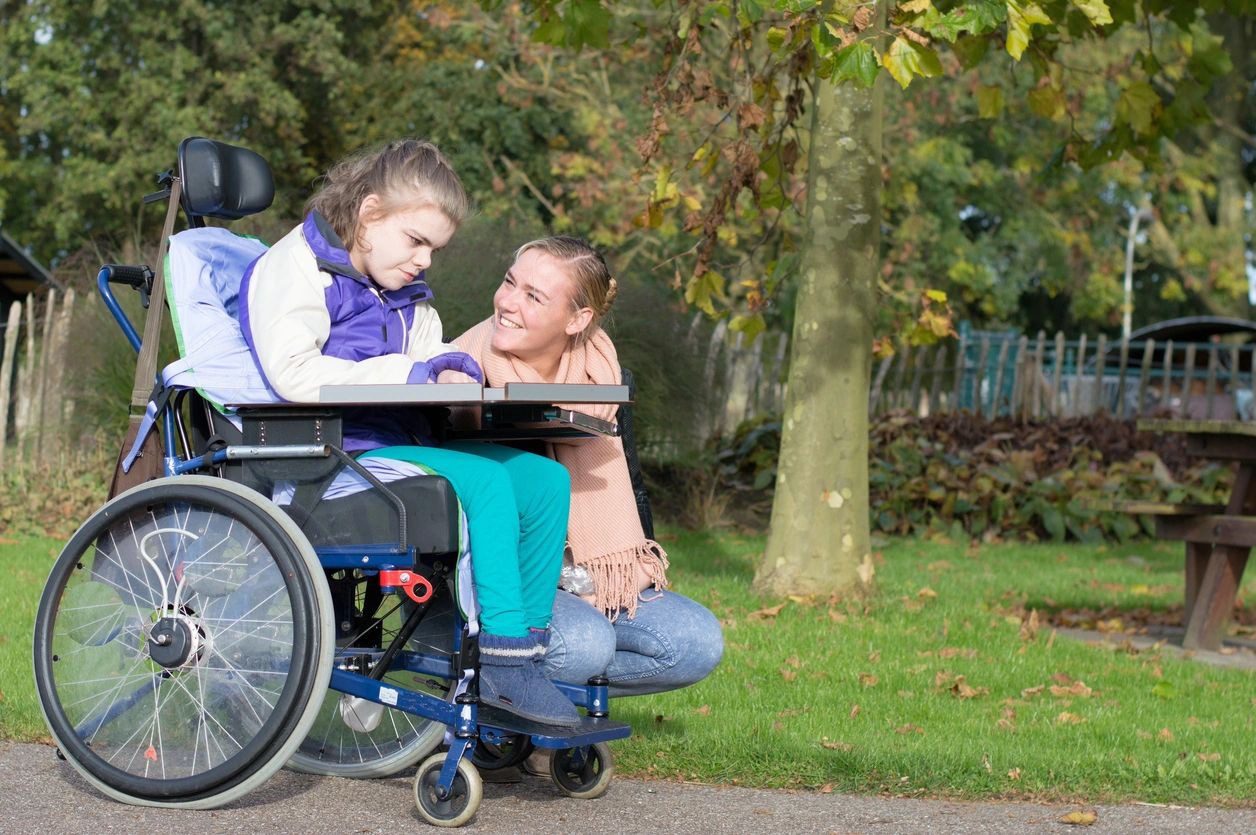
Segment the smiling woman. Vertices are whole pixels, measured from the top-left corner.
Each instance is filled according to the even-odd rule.
[[[621,439],[604,437],[577,444],[551,444],[547,452],[565,466],[571,477],[572,492],[567,534],[569,559],[591,576],[593,591],[579,595],[560,592],[555,601],[544,668],[550,677],[575,683],[605,673],[613,696],[668,691],[700,681],[718,665],[723,647],[720,624],[708,610],[690,599],[666,590],[667,553],[642,530]],[[454,341],[481,364],[488,386],[516,382],[620,384],[622,375],[614,345],[599,324],[616,297],[618,285],[601,254],[582,239],[562,236],[536,240],[521,247],[494,296],[494,314]],[[608,421],[615,418],[615,406],[582,404],[572,407]]]

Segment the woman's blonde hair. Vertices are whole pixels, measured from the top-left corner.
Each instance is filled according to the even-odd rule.
[[[470,212],[470,200],[460,180],[443,154],[431,142],[415,139],[400,139],[383,146],[358,152],[339,162],[322,178],[319,189],[307,202],[305,212],[316,211],[326,219],[349,250],[360,243],[361,221],[359,210],[364,200],[371,194],[376,194],[381,202],[376,217],[383,217],[395,211],[427,206],[437,207],[457,228]]]
[[[575,337],[575,344],[580,345],[588,339],[609,312],[618,290],[617,284],[600,252],[585,240],[569,236],[551,236],[526,243],[516,251],[514,257],[516,261],[527,251],[536,250],[543,252],[565,265],[573,281],[572,301],[575,311],[587,307],[594,313],[588,326]]]

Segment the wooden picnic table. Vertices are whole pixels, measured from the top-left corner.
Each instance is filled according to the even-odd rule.
[[[1163,506],[1153,511],[1157,537],[1185,542],[1185,613],[1186,631],[1183,648],[1214,650],[1220,649],[1252,547],[1256,545],[1256,424],[1229,420],[1182,420],[1144,419],[1137,422],[1138,430],[1185,436],[1187,453],[1202,458],[1235,463],[1238,469],[1228,501],[1224,506],[1194,505]]]

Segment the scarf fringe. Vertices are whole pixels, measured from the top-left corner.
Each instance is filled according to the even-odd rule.
[[[637,546],[577,562],[590,573],[595,589],[594,606],[604,612],[613,622],[623,609],[630,618],[635,616],[639,600],[639,594],[636,569],[638,565],[649,579],[651,587],[659,592],[669,587],[665,572],[669,565],[665,550],[654,540],[647,539]]]

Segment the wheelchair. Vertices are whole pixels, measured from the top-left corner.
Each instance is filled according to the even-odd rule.
[[[196,136],[179,145],[177,169],[163,175],[157,199],[168,199],[166,283],[183,365],[160,375],[146,419],[159,432],[164,475],[114,496],[74,533],[52,568],[36,614],[33,671],[39,700],[57,750],[92,786],[115,800],[140,805],[208,810],[235,801],[285,767],[314,774],[362,778],[389,776],[417,765],[413,788],[419,815],[436,826],[459,826],[473,818],[483,795],[479,770],[517,765],[536,748],[553,749],[551,775],[561,793],[589,799],[605,793],[614,771],[608,742],[630,736],[630,726],[610,720],[606,679],[556,686],[587,714],[571,729],[534,724],[478,703],[478,628],[464,521],[451,485],[437,474],[367,466],[339,449],[347,407],[250,402],[250,379],[228,364],[218,380],[206,369],[244,345],[233,327],[232,261],[264,246],[205,221],[238,219],[268,209],[275,189],[268,165],[252,151]],[[155,278],[149,267],[105,265],[97,277],[101,295],[132,347],[141,351],[141,339],[112,291],[119,283],[139,290],[146,308]],[[220,382],[244,404],[234,408],[214,398]],[[186,216],[187,230],[171,236],[176,207]],[[648,503],[639,488],[637,501],[649,533]],[[210,360],[197,360],[195,342],[210,349]],[[620,425],[632,427],[625,408]]]

